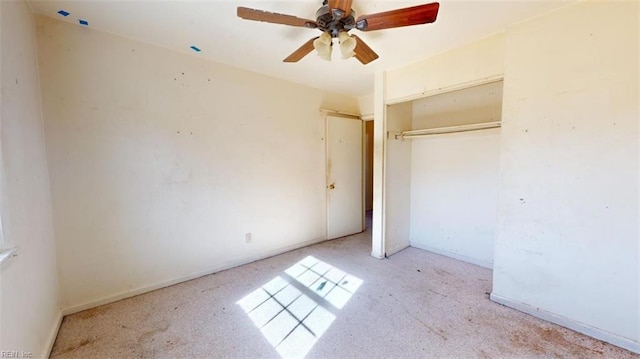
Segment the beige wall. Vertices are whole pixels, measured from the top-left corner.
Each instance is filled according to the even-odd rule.
[[[414,99],[442,89],[446,89],[456,86],[464,87],[464,84],[502,75],[504,70],[504,34],[496,34],[496,35],[483,39],[467,46],[461,47],[402,68],[388,72],[386,77],[385,96],[387,102],[396,102],[408,98]]]
[[[4,242],[7,247],[18,247],[18,256],[5,261],[0,269],[0,351],[30,352],[34,357],[46,357],[55,337],[60,318],[58,303],[58,286],[48,173],[42,119],[42,114],[37,65],[35,20],[26,3],[19,1],[1,1],[0,5],[1,63],[0,77],[2,89],[0,120],[2,165],[0,171],[1,188],[0,193],[1,203],[0,212]]]
[[[638,171],[639,159],[638,2],[581,2],[515,26],[507,31],[503,116],[499,216],[495,252],[494,279],[494,297],[524,310],[539,313],[559,322],[570,319],[569,326],[621,346],[640,352],[640,293]]]
[[[326,238],[326,227],[324,118],[318,109],[329,108],[350,112],[358,112],[356,100],[218,64],[141,43],[42,17],[38,20],[46,136],[48,145],[63,305],[69,312],[275,254]],[[252,233],[252,244],[245,243],[245,233]]]
[[[364,117],[372,117],[374,112],[374,98],[373,94],[365,96],[362,96],[358,98],[359,113]]]

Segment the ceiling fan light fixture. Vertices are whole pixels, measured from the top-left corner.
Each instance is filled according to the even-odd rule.
[[[347,59],[355,56],[356,40],[352,37],[345,31],[341,31],[338,36],[340,43],[340,47],[343,59]]]
[[[324,60],[331,61],[332,47],[332,38],[330,34],[326,32],[323,32],[322,35],[313,41],[313,46],[319,56]]]
[[[315,28],[321,31],[322,35],[310,39],[282,61],[288,63],[297,62],[310,53],[315,49],[318,55],[325,60],[331,61],[332,53],[333,38],[337,38],[343,60],[354,57],[364,65],[376,60],[379,56],[361,39],[357,36],[348,34],[349,30],[355,29],[365,32],[432,23],[436,21],[440,4],[436,2],[357,16],[352,7],[353,0],[322,0],[322,6],[315,12],[315,20],[284,14],[237,6],[237,16],[243,19],[298,27]]]

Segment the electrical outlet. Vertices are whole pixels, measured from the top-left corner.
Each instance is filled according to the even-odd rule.
[[[248,244],[252,242],[252,233],[246,233],[245,238],[246,243]]]

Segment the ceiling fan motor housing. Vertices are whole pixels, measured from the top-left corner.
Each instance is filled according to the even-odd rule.
[[[316,13],[317,28],[322,31],[326,32],[335,38],[342,31],[348,31],[352,29],[356,26],[355,13],[352,9],[348,17],[341,17],[345,14],[339,9],[334,9],[333,14],[327,5],[323,5]]]

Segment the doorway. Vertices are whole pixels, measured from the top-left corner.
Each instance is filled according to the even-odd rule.
[[[364,163],[365,171],[364,169],[365,183],[364,187],[365,207],[365,211],[367,215],[367,218],[369,218],[373,209],[373,160],[374,138],[373,136],[374,132],[374,124],[373,120],[364,121],[365,132],[364,130]]]

